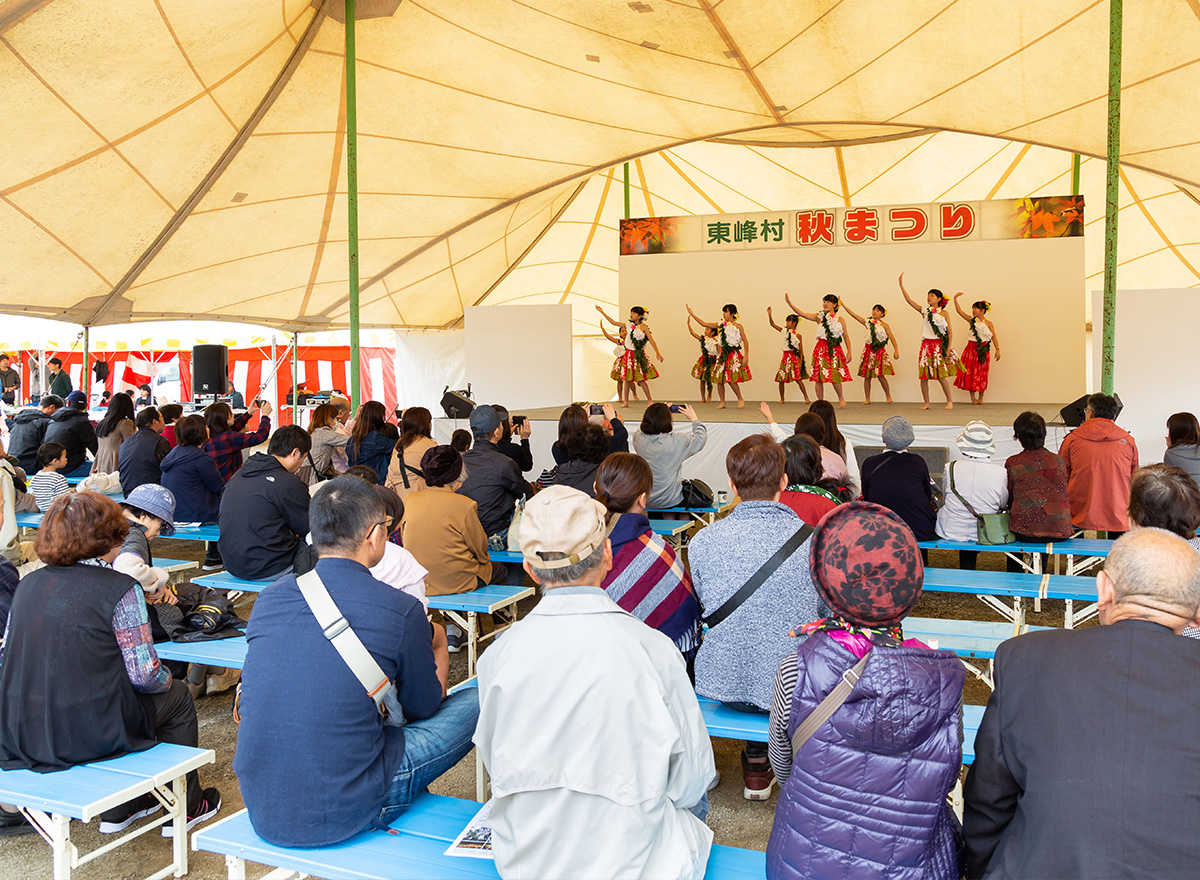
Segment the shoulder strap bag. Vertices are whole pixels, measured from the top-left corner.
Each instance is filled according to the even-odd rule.
[[[324,634],[374,702],[386,725],[399,727],[405,725],[406,721],[393,683],[385,674],[341,613],[317,572],[313,570],[296,578],[298,587]]]
[[[950,490],[959,500],[971,515],[977,518],[977,542],[982,545],[997,545],[1015,542],[1016,538],[1010,528],[1010,513],[1006,511],[986,514],[978,514],[974,509],[957,490],[954,483],[954,467],[957,462],[951,462],[949,466]]]
[[[838,684],[804,720],[795,730],[791,738],[793,759],[797,755],[801,748],[814,734],[846,701],[863,672],[871,655],[869,652],[853,666],[844,672]]]
[[[741,606],[815,531],[814,526],[804,523],[743,585],[737,592],[711,614],[702,619],[710,629],[722,622]]]

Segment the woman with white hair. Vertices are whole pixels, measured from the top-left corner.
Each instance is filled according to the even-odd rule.
[[[982,421],[974,420],[967,424],[956,440],[962,459],[951,462],[947,467],[944,478],[944,505],[937,515],[936,531],[941,538],[958,542],[977,542],[978,515],[997,513],[1008,508],[1009,500],[1007,473],[1004,467],[991,461],[996,449],[991,427]],[[978,551],[959,551],[959,568],[977,568]]]

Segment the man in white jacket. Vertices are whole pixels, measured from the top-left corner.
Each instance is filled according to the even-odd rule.
[[[599,586],[613,563],[603,506],[573,488],[553,485],[526,504],[519,532],[526,570],[545,590],[541,602],[483,655],[479,665],[480,716],[474,740],[491,778],[494,801],[490,813],[495,864],[502,878],[591,877],[700,878],[704,874],[713,836],[703,820],[708,808],[706,793],[716,776],[711,743],[681,655],[669,639],[618,607]]]

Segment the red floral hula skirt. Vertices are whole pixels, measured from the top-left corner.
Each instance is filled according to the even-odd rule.
[[[882,378],[886,376],[894,375],[894,369],[884,344],[874,348],[869,344],[865,344],[861,358],[858,373],[859,377],[866,378]]]
[[[941,346],[941,341],[937,339],[923,339],[921,345],[918,358],[919,374],[919,380],[936,380],[952,377],[959,373],[961,368],[957,355],[951,347],[943,357]]]
[[[827,340],[821,339],[814,345],[812,377],[816,382],[822,383],[826,382],[835,383],[847,382],[851,381],[851,374],[843,347],[839,344],[834,348],[831,355]]]
[[[719,382],[732,385],[747,381],[752,378],[751,372],[747,365],[742,350],[734,349],[726,357],[722,365],[719,360],[714,378]]]
[[[701,356],[697,361],[693,368],[691,373],[692,377],[702,382],[709,384],[717,384],[721,379],[717,366],[717,359],[705,356]]]
[[[639,382],[657,378],[660,374],[643,351],[640,364],[636,351],[627,350],[616,361],[611,376],[615,381],[630,382]]]
[[[804,380],[809,378],[808,368],[804,358],[789,350],[784,352],[775,378],[775,382],[787,383]]]
[[[982,393],[986,391],[988,385],[990,362],[990,345],[984,352],[981,358],[979,346],[975,340],[970,340],[964,350],[961,361],[961,370],[957,375],[954,383],[955,387],[969,392]]]

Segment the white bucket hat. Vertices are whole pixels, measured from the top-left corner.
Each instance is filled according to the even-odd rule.
[[[964,429],[957,437],[957,446],[964,457],[985,459],[990,458],[996,451],[992,428],[987,424],[978,420],[973,420],[966,425]]]

